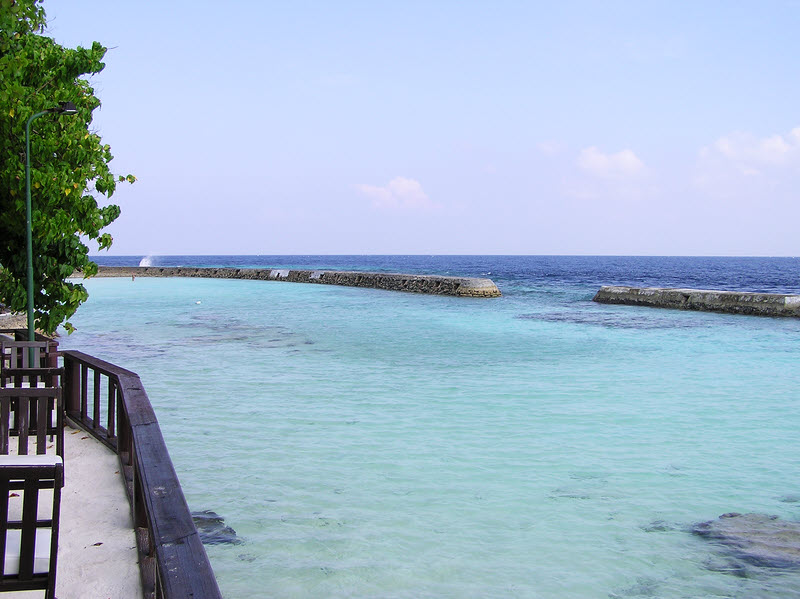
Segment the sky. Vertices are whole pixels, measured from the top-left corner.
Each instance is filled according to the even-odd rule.
[[[92,126],[112,148],[114,172],[137,176],[136,184],[120,186],[112,199],[123,211],[111,228],[114,255],[223,254],[519,254],[800,256],[800,1],[506,1],[219,1],[45,0],[50,35],[68,48],[99,41],[108,48],[105,70],[91,79],[101,103]]]

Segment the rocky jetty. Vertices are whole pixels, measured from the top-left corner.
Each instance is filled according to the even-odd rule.
[[[167,267],[123,267],[100,266],[97,277],[182,277],[248,279],[336,285],[372,288],[397,291],[479,298],[497,297],[501,294],[495,283],[488,279],[479,278],[348,271],[235,268]]]
[[[0,329],[23,329],[27,327],[27,318],[25,313],[16,313],[4,312],[0,314]]]
[[[733,557],[759,567],[780,568],[800,568],[800,522],[786,521],[775,516],[753,513],[742,514],[738,513],[725,513],[715,520],[696,524],[691,531],[697,535],[713,541],[725,547]]]
[[[668,288],[641,288],[622,286],[603,286],[594,297],[593,301],[606,304],[617,304],[718,312],[766,316],[779,316],[800,317],[800,295],[740,292]]]

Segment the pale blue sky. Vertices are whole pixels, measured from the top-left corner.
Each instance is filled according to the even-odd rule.
[[[115,254],[443,253],[741,255],[800,255],[800,5],[796,2],[444,2],[333,2],[46,0],[51,35],[68,47],[99,41],[110,48],[105,71],[93,79],[103,105],[96,113],[95,126],[113,150],[115,170],[140,178],[134,186],[122,186],[114,197],[124,211],[112,228]]]

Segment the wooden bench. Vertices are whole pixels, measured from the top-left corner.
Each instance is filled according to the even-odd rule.
[[[61,490],[63,483],[63,460],[57,455],[37,455],[33,456],[0,456],[0,554],[3,558],[0,562],[0,591],[45,590],[45,599],[54,599],[56,573]],[[40,504],[49,509],[40,511]]]
[[[18,437],[16,453],[26,456],[29,452],[29,441],[34,440],[34,454],[47,454],[48,438],[55,439],[55,453],[64,458],[64,412],[61,388],[63,381],[63,368],[47,367],[52,362],[47,341],[18,341],[0,336],[0,455],[11,454],[10,437]]]

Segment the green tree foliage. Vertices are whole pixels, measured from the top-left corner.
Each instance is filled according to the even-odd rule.
[[[30,115],[58,106],[58,102],[71,101],[77,106],[78,114],[73,116],[47,114],[34,120],[31,127],[31,165],[35,326],[51,334],[62,322],[71,332],[72,326],[66,321],[89,296],[84,285],[67,279],[77,270],[87,277],[97,273],[97,265],[88,259],[89,248],[83,241],[96,242],[99,249],[107,249],[112,243],[111,235],[100,232],[120,215],[117,205],[99,206],[97,197],[111,198],[118,182],[136,180],[132,175],[116,176],[110,170],[111,150],[90,127],[93,111],[101,105],[87,78],[103,69],[106,49],[96,42],[89,48],[67,49],[43,34],[46,23],[41,0],[0,0],[0,300],[16,311],[26,310],[26,247],[25,124]]]

